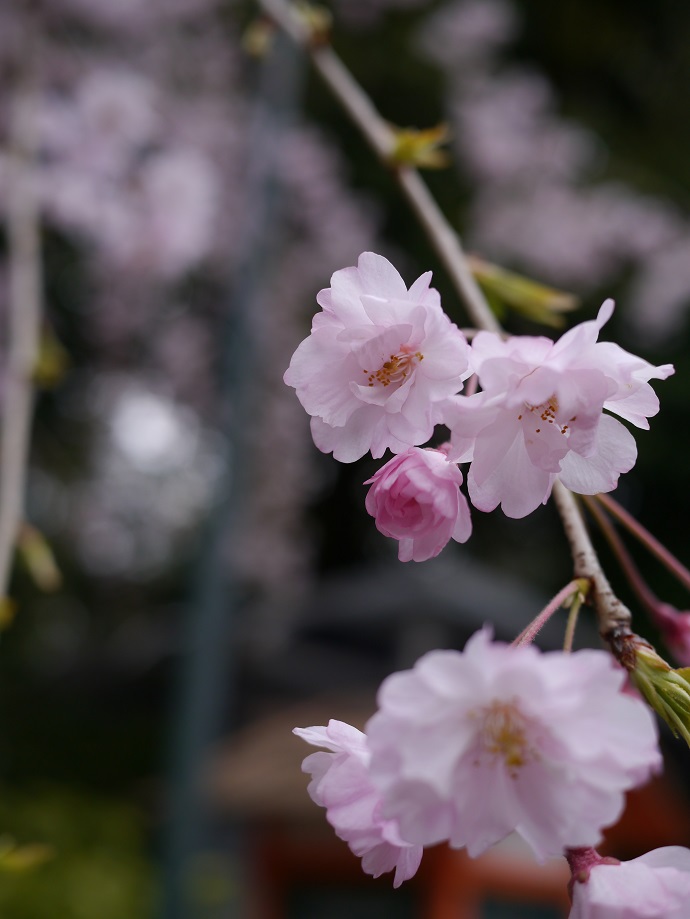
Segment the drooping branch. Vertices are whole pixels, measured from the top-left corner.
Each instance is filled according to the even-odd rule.
[[[382,118],[369,98],[340,59],[328,45],[314,40],[311,29],[285,0],[257,0],[266,14],[309,53],[314,67],[382,161],[391,165],[397,182],[441,259],[474,325],[481,329],[500,332],[500,327],[471,271],[458,235],[449,223],[417,170],[408,166],[393,166],[390,160],[395,147],[395,133],[389,124]]]
[[[367,95],[335,53],[286,0],[256,0],[263,11],[310,55],[314,67],[358,127],[374,151],[384,163],[390,165],[395,143],[394,131],[380,115]],[[399,185],[444,264],[476,328],[503,334],[502,329],[473,276],[459,237],[442,212],[417,170],[408,166],[395,166],[395,174]],[[592,583],[592,599],[596,610],[600,632],[616,656],[622,657],[619,638],[624,639],[631,635],[631,613],[615,595],[604,573],[574,496],[557,480],[552,493],[573,555],[575,578],[585,578]]]
[[[27,72],[30,65],[19,69],[10,128],[9,179],[7,186],[7,227],[9,274],[9,295],[7,360],[1,418],[2,426],[2,440],[0,450],[0,600],[6,596],[17,535],[24,516],[24,499],[34,395],[32,379],[38,356],[42,292],[42,275],[40,245],[40,220],[32,167],[35,145],[33,130],[35,122],[32,110],[34,95],[32,75]]]

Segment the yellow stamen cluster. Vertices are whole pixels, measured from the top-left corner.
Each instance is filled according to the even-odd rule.
[[[482,752],[494,758],[498,757],[504,761],[512,777],[517,777],[518,770],[530,760],[535,758],[535,753],[531,748],[527,737],[525,721],[515,703],[495,700],[481,712],[482,720],[480,734]]]
[[[372,387],[378,384],[387,387],[393,384],[402,383],[407,376],[414,368],[415,364],[422,361],[424,356],[420,351],[412,352],[408,351],[403,347],[399,354],[391,354],[389,360],[385,361],[379,369],[375,371],[364,370],[367,380],[368,386]]]

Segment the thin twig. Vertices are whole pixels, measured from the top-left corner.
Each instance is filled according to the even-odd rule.
[[[314,67],[365,137],[381,160],[390,165],[390,158],[395,146],[395,135],[393,129],[380,115],[368,97],[339,58],[329,46],[312,41],[312,32],[285,0],[257,0],[263,10],[301,46],[310,54]],[[394,176],[446,268],[457,291],[464,303],[471,320],[478,328],[501,333],[501,328],[472,274],[458,235],[449,223],[417,170],[409,166],[394,167]]]
[[[0,599],[6,596],[17,534],[23,518],[25,486],[34,398],[32,379],[38,356],[41,309],[42,280],[40,246],[40,223],[31,164],[34,156],[33,120],[31,110],[33,87],[29,78],[18,79],[11,127],[10,176],[7,186],[7,232],[9,256],[9,299],[7,364],[2,412],[2,441],[0,449]]]

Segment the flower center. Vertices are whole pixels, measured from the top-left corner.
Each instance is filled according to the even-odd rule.
[[[527,738],[526,721],[514,703],[495,700],[482,711],[482,720],[480,738],[482,750],[493,758],[502,758],[512,775],[534,755]]]
[[[425,356],[419,351],[413,352],[408,347],[403,345],[398,354],[391,354],[388,360],[384,362],[378,370],[374,371],[365,370],[363,371],[367,376],[368,387],[372,387],[378,384],[387,387],[393,384],[401,384],[414,369],[417,363],[421,362]]]
[[[518,415],[518,421],[529,421],[536,424],[535,433],[541,433],[542,425],[556,425],[562,435],[567,435],[570,428],[570,424],[577,420],[577,416],[573,416],[567,424],[562,424],[556,419],[559,411],[559,404],[555,393],[546,401],[538,405],[532,405],[525,403],[523,412]],[[525,418],[525,411],[530,414]]]

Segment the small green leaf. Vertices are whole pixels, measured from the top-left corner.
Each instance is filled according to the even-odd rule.
[[[324,6],[304,0],[298,0],[294,5],[294,9],[298,17],[307,28],[310,34],[311,45],[320,45],[327,44],[330,40],[332,24],[332,15],[329,9]]]
[[[661,658],[652,646],[638,639],[635,650],[636,656],[635,666],[631,673],[631,677],[649,704],[668,724],[675,736],[681,735],[690,746],[690,668],[675,670]]]
[[[549,286],[471,255],[469,259],[470,269],[487,296],[496,297],[509,308],[531,320],[557,329],[564,324],[563,313],[576,309],[579,304],[578,298],[572,294]]]
[[[450,136],[448,127],[445,123],[432,128],[420,130],[412,128],[393,128],[395,139],[394,147],[390,155],[390,161],[394,164],[422,168],[440,169],[449,165],[450,159],[447,151],[438,149],[448,141]]]
[[[16,603],[10,598],[5,596],[0,598],[0,632],[4,631],[10,627],[14,621],[16,614]]]
[[[61,382],[70,365],[68,353],[50,329],[44,329],[40,338],[38,356],[33,371],[33,380],[36,386],[46,389],[52,388]]]
[[[0,842],[0,871],[11,873],[17,873],[31,871],[53,858],[55,853],[52,847],[38,843],[32,843],[24,845],[16,845],[10,837],[1,837]]]
[[[258,17],[248,24],[242,36],[241,43],[243,50],[251,56],[257,58],[262,58],[270,49],[272,45],[275,32],[275,26],[271,21],[264,17]]]
[[[21,559],[36,585],[44,592],[53,592],[60,589],[62,585],[62,577],[51,548],[48,542],[41,532],[25,522],[20,528],[17,540],[17,550]]]

